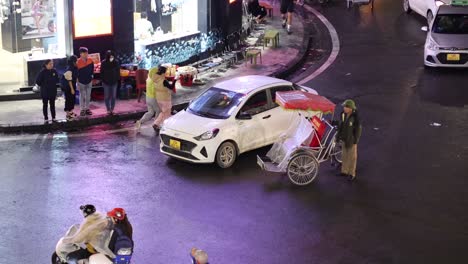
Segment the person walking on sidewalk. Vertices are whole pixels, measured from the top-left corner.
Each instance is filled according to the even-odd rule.
[[[77,56],[71,55],[68,60],[68,66],[65,72],[61,81],[61,88],[65,95],[65,106],[64,110],[66,113],[66,119],[71,120],[77,116],[73,111],[75,103],[75,99],[76,83],[78,70],[76,66],[77,60]]]
[[[57,72],[54,68],[54,64],[51,59],[47,59],[43,65],[43,68],[38,75],[36,79],[36,84],[41,87],[40,91],[42,99],[43,105],[43,113],[45,122],[48,122],[48,105],[50,105],[50,110],[53,122],[57,121],[56,120],[55,101],[57,94],[57,85],[59,82],[59,76]]]
[[[120,80],[120,64],[115,60],[115,56],[113,51],[109,50],[106,53],[106,58],[102,61],[101,66],[101,77],[104,90],[104,97],[105,103],[107,110],[107,115],[112,115],[114,111],[115,104],[116,98],[116,92],[119,80]]]
[[[292,15],[294,11],[295,0],[281,0],[280,6],[280,10],[282,18],[282,27],[287,29],[288,34],[290,34],[292,33],[291,28],[292,19]]]
[[[349,177],[350,180],[354,180],[356,177],[357,151],[357,145],[359,142],[362,130],[361,122],[359,118],[358,113],[355,102],[350,99],[346,99],[342,105],[343,107],[343,111],[340,115],[337,137],[342,143],[342,157],[341,176]]]
[[[171,116],[172,104],[172,93],[175,88],[176,80],[173,81],[172,84],[167,80],[165,79],[165,75],[167,68],[163,66],[159,66],[157,73],[152,77],[155,87],[155,95],[160,111],[160,112],[153,125],[154,130],[158,132],[160,128],[164,121]]]
[[[148,77],[146,81],[146,102],[148,110],[143,116],[141,119],[136,122],[136,128],[137,132],[139,132],[142,124],[148,121],[153,117],[158,115],[160,111],[156,100],[155,91],[155,82],[153,81],[154,75],[156,75],[158,71],[158,67],[154,67],[149,70]]]
[[[85,47],[80,47],[79,49],[80,57],[77,62],[78,73],[77,80],[77,87],[80,93],[80,116],[93,115],[89,108],[90,100],[91,98],[92,82],[94,70],[94,64],[92,59],[88,57],[88,49]]]

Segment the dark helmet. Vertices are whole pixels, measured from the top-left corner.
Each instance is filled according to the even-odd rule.
[[[94,205],[88,204],[86,205],[84,205],[80,206],[80,209],[83,213],[84,217],[86,217],[96,212],[96,209]]]

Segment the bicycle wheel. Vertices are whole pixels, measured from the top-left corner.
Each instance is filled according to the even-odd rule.
[[[316,158],[312,155],[308,153],[301,153],[296,155],[289,161],[287,169],[287,173],[289,178],[294,184],[302,186],[309,184],[317,177],[319,168],[319,164]]]

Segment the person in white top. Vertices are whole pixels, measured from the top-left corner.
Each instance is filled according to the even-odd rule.
[[[145,39],[150,38],[154,31],[152,23],[147,19],[147,13],[142,11],[141,15],[141,19],[136,21],[135,26],[135,38],[138,39]]]

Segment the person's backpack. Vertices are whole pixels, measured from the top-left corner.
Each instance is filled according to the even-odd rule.
[[[114,254],[118,255],[118,253],[119,249],[126,248],[131,248],[133,252],[133,248],[134,244],[131,238],[126,235],[125,234],[119,227],[115,227],[114,230],[114,231],[116,234],[116,238],[114,246]]]

